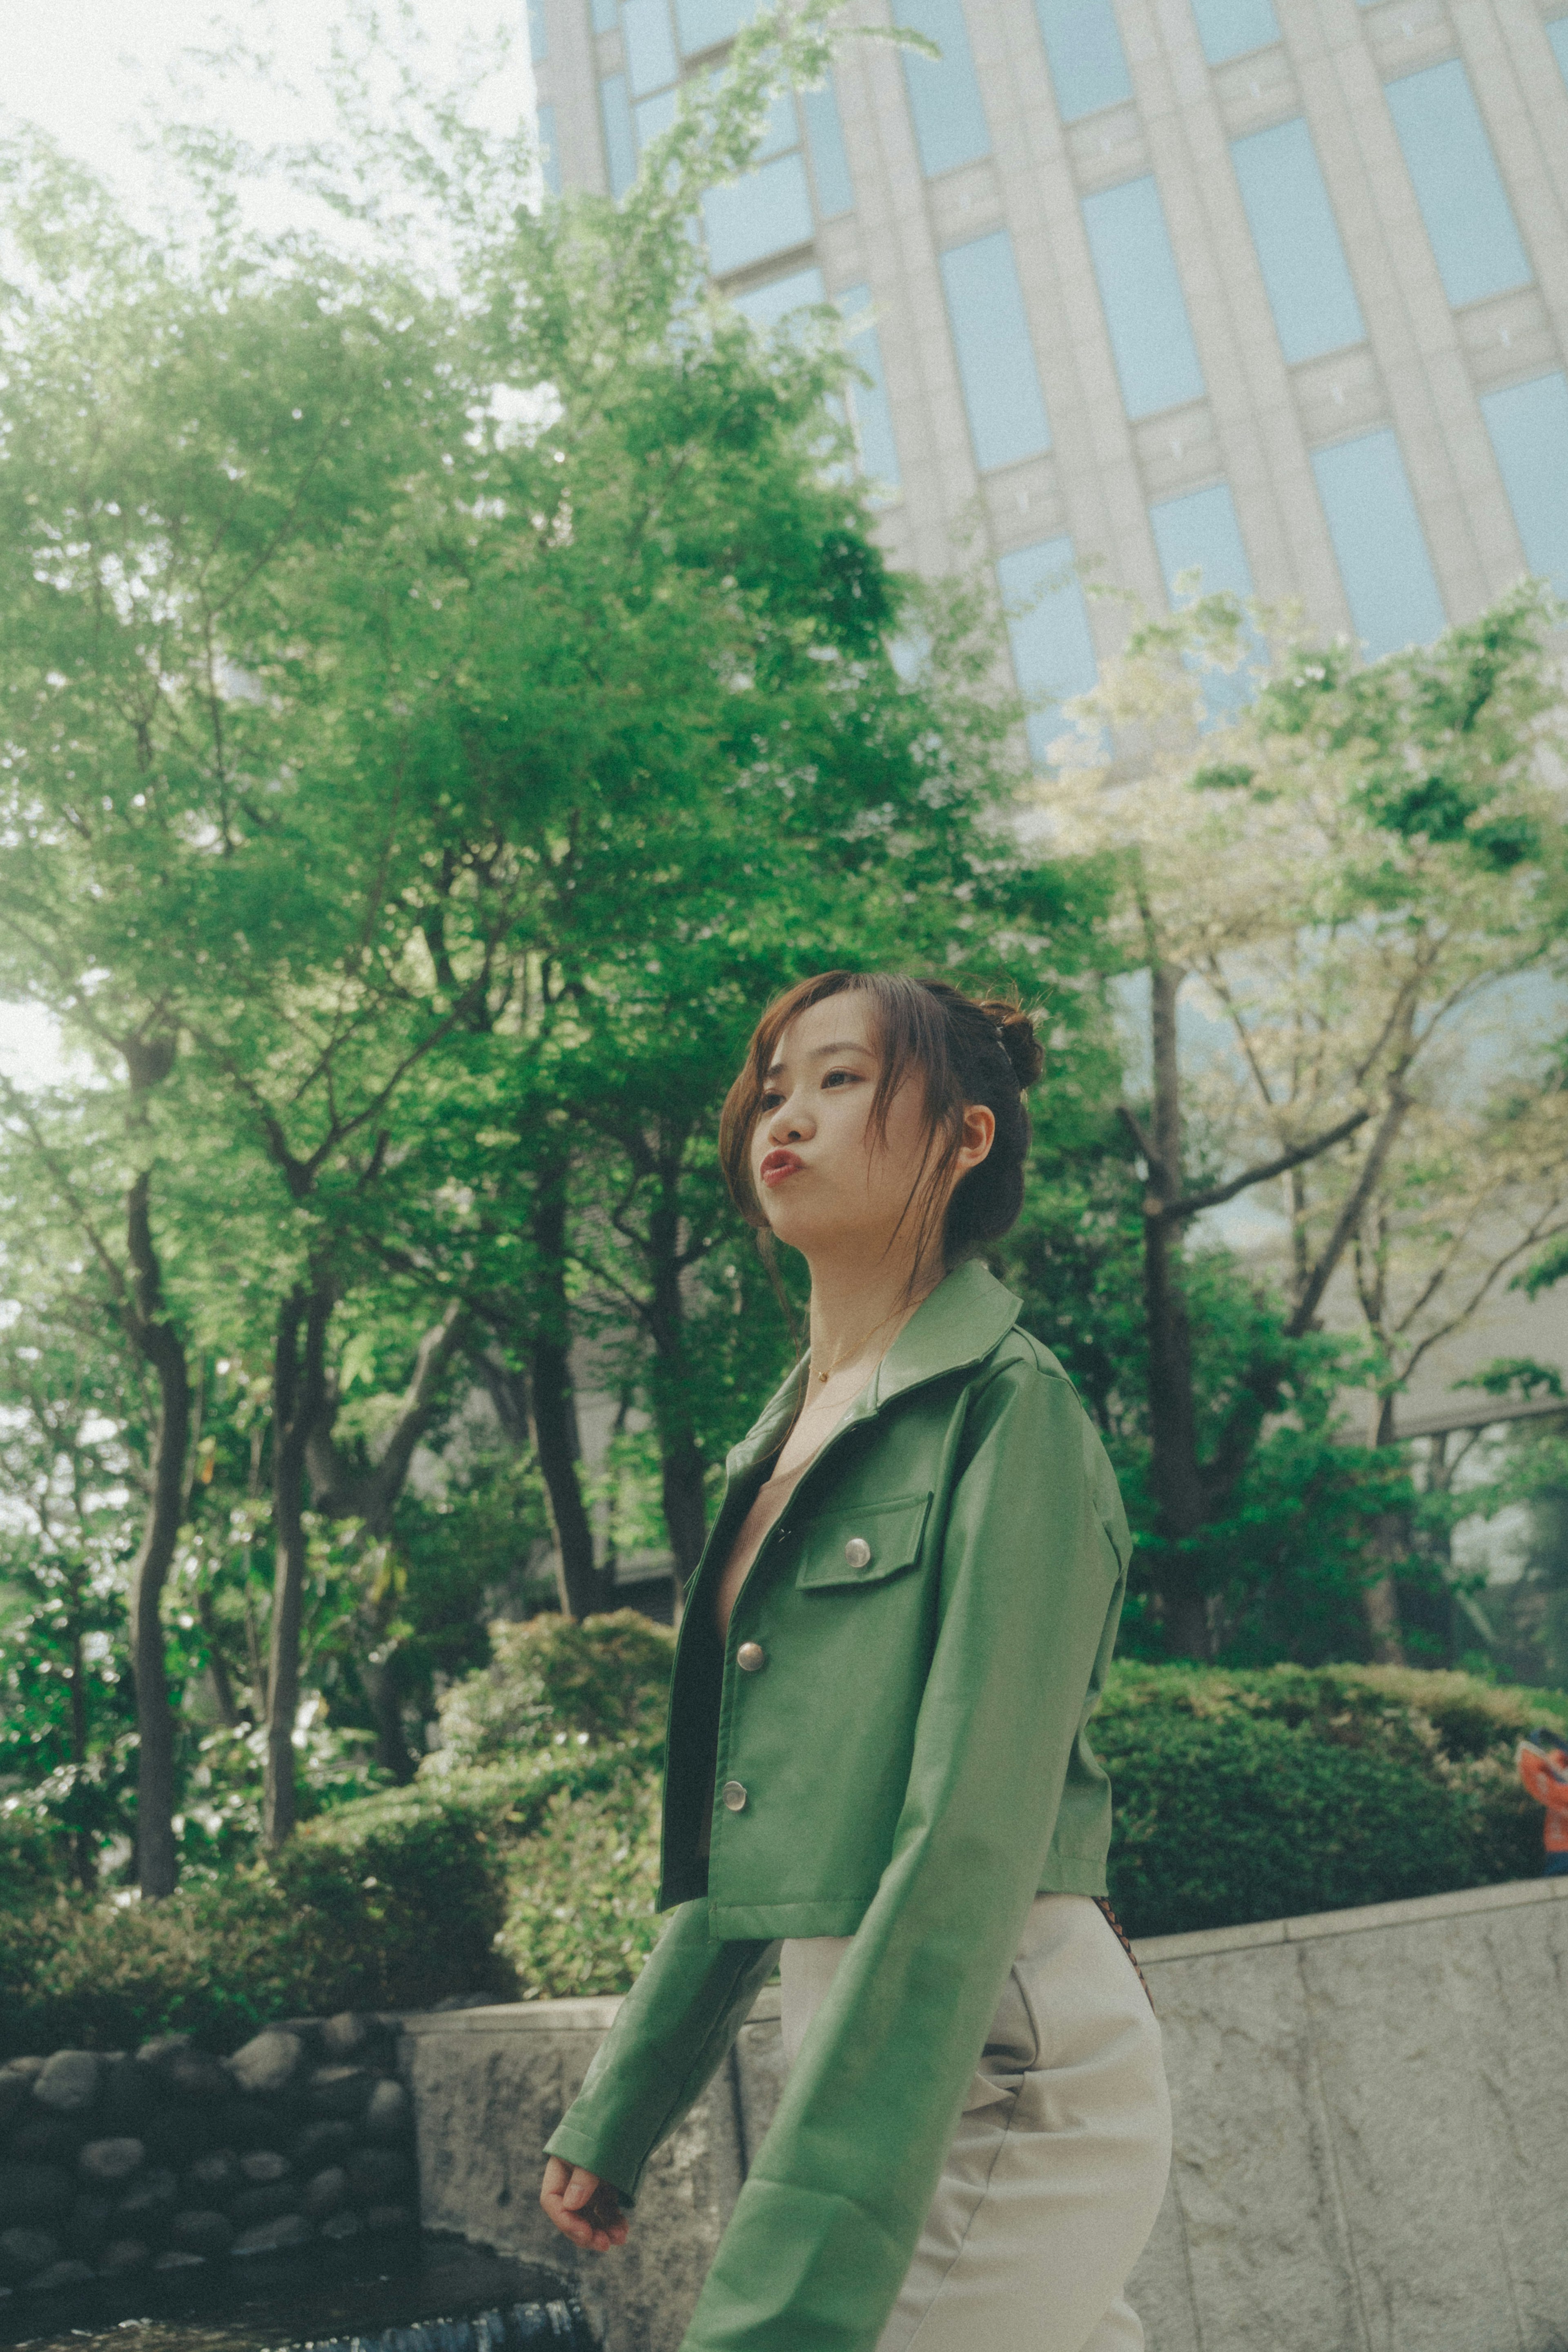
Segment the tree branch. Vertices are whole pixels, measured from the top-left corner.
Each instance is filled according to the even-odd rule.
[[[1162,1213],[1168,1221],[1183,1221],[1202,1211],[1224,1203],[1247,1190],[1279,1176],[1316,1157],[1354,1133],[1373,1115],[1369,1108],[1363,1108],[1315,1138],[1248,1171],[1223,1184],[1185,1197],[1167,1205]]]

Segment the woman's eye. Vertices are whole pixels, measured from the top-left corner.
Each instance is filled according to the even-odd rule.
[[[841,1083],[856,1083],[861,1074],[852,1070],[831,1070],[824,1078],[823,1083],[825,1088]]]
[[[776,1092],[764,1092],[759,1100],[759,1111],[766,1111],[777,1107],[782,1097]]]

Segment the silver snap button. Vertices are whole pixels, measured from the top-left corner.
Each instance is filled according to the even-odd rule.
[[[722,1801],[727,1809],[737,1813],[747,1806],[747,1792],[744,1785],[737,1780],[731,1780],[724,1784],[722,1791]]]
[[[845,1545],[844,1555],[847,1564],[855,1569],[861,1569],[870,1564],[873,1556],[871,1546],[864,1538],[857,1536],[851,1538]]]
[[[753,1641],[747,1641],[740,1645],[737,1653],[737,1663],[742,1671],[749,1674],[758,1672],[766,1663],[766,1652],[760,1644]]]

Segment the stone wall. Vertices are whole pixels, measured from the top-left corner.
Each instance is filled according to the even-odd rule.
[[[405,2234],[415,2225],[411,2100],[398,2074],[395,2023],[348,2013],[325,2021],[295,2022],[265,2031],[228,2059],[210,2055],[179,2034],[149,2042],[134,2053],[64,2050],[0,2066],[0,2291],[66,2297],[98,2282],[343,2242],[366,2231]]]
[[[1139,1948],[1164,2026],[1176,2115],[1176,2158],[1165,2209],[1130,2287],[1154,2352],[1568,2352],[1568,1881],[1560,1879],[1147,1942]],[[546,2225],[537,2205],[541,2145],[573,2094],[617,2004],[590,2000],[473,2011],[407,2021],[404,2063],[415,2101],[424,2221],[508,2252],[574,2265],[573,2251]],[[707,2263],[777,2099],[781,2069],[776,1991],[762,1994],[726,2069],[682,2131],[651,2165],[626,2252],[577,2265],[580,2293],[609,2352],[675,2352]]]

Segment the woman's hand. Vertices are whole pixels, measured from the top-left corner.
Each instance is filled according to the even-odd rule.
[[[602,2252],[626,2242],[629,2224],[620,2210],[618,2192],[613,2185],[580,2167],[570,2167],[559,2158],[549,2157],[547,2163],[539,2200],[542,2210],[559,2231],[581,2249]]]

